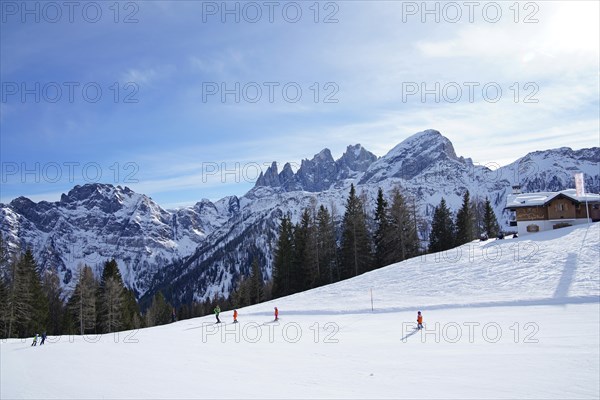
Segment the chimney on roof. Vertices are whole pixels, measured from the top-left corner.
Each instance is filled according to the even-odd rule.
[[[518,185],[513,185],[512,188],[512,194],[521,194],[521,186],[517,184]]]

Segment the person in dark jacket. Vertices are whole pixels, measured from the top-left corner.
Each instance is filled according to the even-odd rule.
[[[214,308],[214,312],[216,317],[217,323],[221,323],[220,318],[219,320],[219,315],[221,311],[219,305],[218,305]]]

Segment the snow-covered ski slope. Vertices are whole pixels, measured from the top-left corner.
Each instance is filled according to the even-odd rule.
[[[600,223],[536,234],[523,238],[471,243],[448,252],[409,260],[343,282],[239,310],[239,324],[232,324],[231,311],[220,314],[226,324],[214,325],[214,316],[182,321],[159,327],[98,337],[50,337],[43,347],[30,347],[31,339],[3,341],[0,346],[0,398],[373,398],[600,398]],[[425,330],[414,331],[417,310],[423,311]],[[273,306],[279,307],[280,321],[273,322]]]

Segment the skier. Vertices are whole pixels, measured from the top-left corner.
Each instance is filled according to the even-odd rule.
[[[176,322],[176,311],[174,307],[172,310],[171,321],[172,323]]]
[[[423,328],[422,321],[423,323],[423,318],[421,312],[422,311],[418,311],[417,318],[417,329],[421,329]]]
[[[238,323],[237,319],[238,315],[238,314],[237,310],[234,310],[233,315],[233,323]]]
[[[38,336],[37,332],[34,337],[33,342],[31,345],[32,346],[36,346],[37,344]]]
[[[43,332],[41,336],[41,339],[40,346],[43,345],[44,345],[46,338],[47,337],[46,332]]]
[[[273,320],[278,321],[278,308],[276,307],[274,307],[274,313],[275,319]]]
[[[217,322],[215,323],[221,323],[220,319],[219,318],[220,310],[221,312],[219,305],[218,305],[214,308],[214,312],[216,317]]]

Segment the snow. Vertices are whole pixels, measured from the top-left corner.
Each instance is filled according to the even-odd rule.
[[[587,193],[581,196],[576,196],[576,189],[567,189],[559,192],[547,192],[527,193],[511,194],[507,196],[507,207],[516,207],[539,206],[546,204],[553,199],[561,194],[581,203],[586,202],[600,202],[600,195],[597,194]]]
[[[230,324],[232,311],[220,314],[224,325],[214,325],[214,316],[181,321],[164,326],[96,337],[50,337],[43,347],[30,348],[31,339],[0,342],[0,398],[430,398],[598,398],[600,394],[600,223],[539,233],[525,238],[470,243],[448,252],[405,261],[339,283],[238,310],[240,324]],[[414,333],[416,310],[423,311],[425,330]],[[272,323],[274,305],[280,309],[280,322]]]

